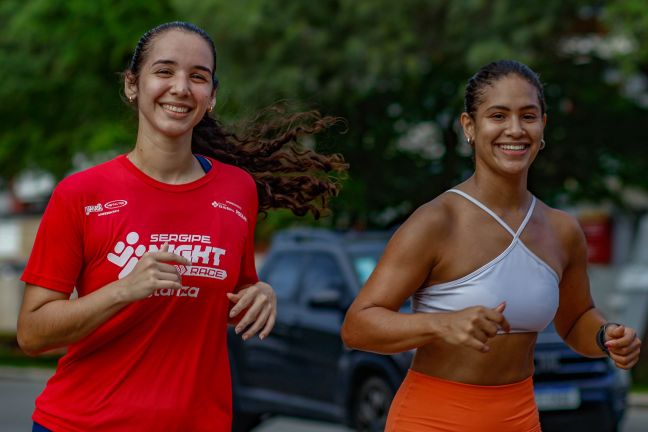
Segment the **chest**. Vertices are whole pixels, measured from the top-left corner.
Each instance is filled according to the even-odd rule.
[[[191,260],[191,266],[178,266],[184,284],[190,287],[212,286],[217,285],[228,291],[236,280],[249,231],[248,226],[249,218],[239,196],[225,189],[217,189],[195,193],[172,193],[141,188],[127,188],[117,191],[104,191],[89,198],[84,208],[83,255],[84,271],[80,285],[88,292],[105,283],[126,277],[145,253],[158,251],[166,242],[169,246],[169,251]]]
[[[460,221],[445,242],[437,264],[430,275],[429,285],[457,279],[471,273],[486,264],[496,259],[510,247],[513,241],[513,235],[487,215],[473,214]],[[560,238],[550,225],[534,215],[529,221],[520,236],[519,240],[529,251],[543,262],[557,274],[560,279],[567,260]]]

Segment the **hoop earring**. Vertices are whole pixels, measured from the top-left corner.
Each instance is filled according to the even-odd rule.
[[[546,147],[546,143],[544,139],[541,139],[540,145],[539,149],[542,150]]]

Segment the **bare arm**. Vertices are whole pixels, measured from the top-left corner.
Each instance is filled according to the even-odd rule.
[[[160,251],[145,254],[128,276],[123,279],[111,283],[83,297],[70,300],[66,294],[33,285],[27,283],[18,321],[18,331],[17,335],[19,344],[26,353],[32,355],[79,341],[85,337],[129,303],[147,297],[157,289],[167,288],[180,289],[182,285],[176,268],[167,262],[176,262],[182,264],[189,264],[185,258],[169,252],[166,243]]]
[[[601,357],[606,356],[596,344],[596,335],[600,326],[606,322],[604,316],[596,309],[591,296],[587,268],[587,247],[584,235],[578,224],[573,218],[564,216],[561,220],[561,227],[569,255],[560,285],[560,303],[554,322],[557,331],[569,346],[581,354],[591,357]],[[636,336],[635,330],[624,326],[612,326],[607,330],[605,338],[612,358],[618,367],[629,369],[638,361],[641,342]]]
[[[342,329],[342,338],[347,346],[363,350],[384,353],[391,353],[405,351],[440,340],[452,344],[468,346],[483,352],[488,352],[487,340],[495,335],[499,325],[508,330],[508,326],[502,314],[504,304],[492,309],[479,306],[452,313],[427,313],[405,314],[398,312],[401,305],[425,282],[437,259],[437,254],[448,231],[451,218],[445,213],[442,206],[431,204],[416,211],[391,239],[378,265],[348,311]]]

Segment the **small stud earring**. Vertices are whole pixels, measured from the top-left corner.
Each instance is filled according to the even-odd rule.
[[[474,147],[474,142],[472,138],[471,137],[467,137],[467,143],[472,147]]]
[[[129,103],[133,104],[131,103],[133,103],[135,98],[133,96],[129,96],[128,99]]]
[[[544,139],[541,139],[540,145],[539,149],[541,150],[545,148],[546,147],[546,143]]]

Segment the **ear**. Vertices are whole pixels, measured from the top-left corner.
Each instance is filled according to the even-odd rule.
[[[462,126],[465,136],[467,140],[472,139],[474,142],[475,134],[474,126],[474,121],[471,116],[467,112],[463,112],[460,117],[460,122]]]
[[[547,117],[546,113],[544,114],[543,115],[543,127],[546,127],[547,123]]]
[[[135,76],[130,72],[126,72],[124,78],[124,94],[129,100],[137,98],[138,91],[137,80]]]

